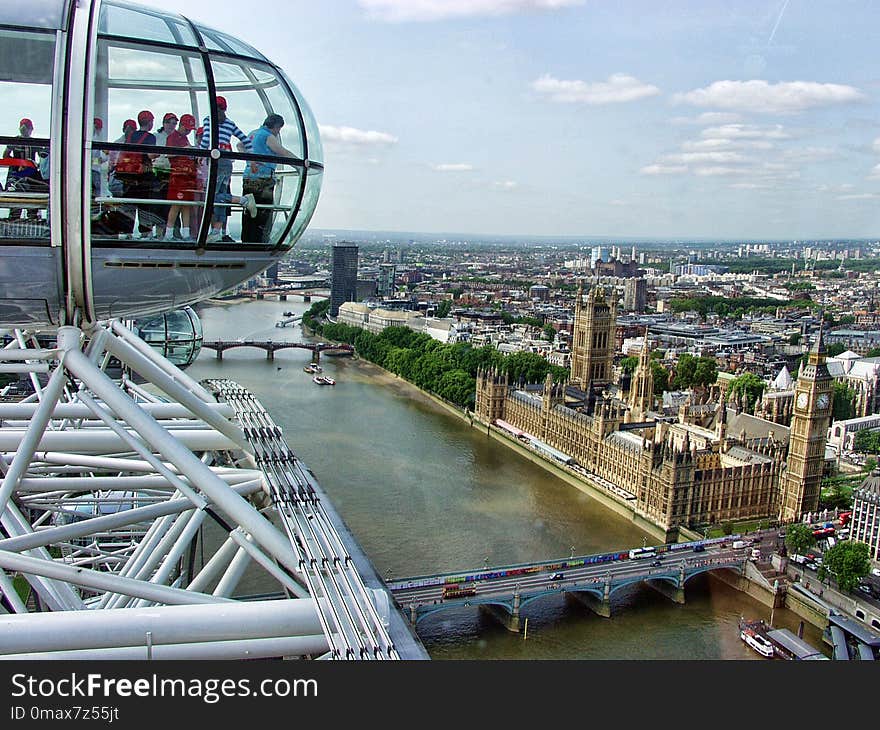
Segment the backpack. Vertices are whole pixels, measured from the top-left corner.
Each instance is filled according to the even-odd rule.
[[[150,169],[149,159],[145,153],[130,151],[123,151],[119,156],[116,163],[115,170],[116,174],[142,175]],[[134,132],[127,141],[132,144],[142,144],[149,132],[140,132],[139,139],[134,139],[138,132]]]

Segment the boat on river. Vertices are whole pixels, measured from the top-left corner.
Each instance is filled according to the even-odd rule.
[[[330,385],[332,386],[336,384],[335,380],[329,377],[320,375],[316,375],[312,381],[319,385]]]
[[[767,636],[767,632],[770,628],[763,620],[751,621],[740,619],[739,625],[740,637],[749,647],[765,658],[773,658],[776,653],[774,645]]]
[[[313,374],[321,373],[323,369],[319,364],[311,363],[303,368],[303,372]]]

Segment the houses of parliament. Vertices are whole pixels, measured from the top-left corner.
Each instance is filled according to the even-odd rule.
[[[770,517],[785,522],[799,520],[804,512],[817,510],[833,391],[821,332],[797,378],[790,427],[745,413],[741,407],[726,404],[724,385],[711,387],[705,396],[685,402],[675,414],[655,407],[648,332],[627,394],[618,390],[613,381],[616,305],[599,285],[585,296],[581,285],[575,302],[570,381],[555,384],[549,376],[543,385],[511,384],[507,376],[492,370],[478,372],[475,417],[484,423],[519,432],[535,446],[560,455],[595,487],[610,486],[617,499],[626,501],[632,510],[673,535],[680,526],[692,528],[730,521]]]

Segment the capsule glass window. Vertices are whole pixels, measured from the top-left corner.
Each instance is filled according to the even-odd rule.
[[[48,204],[49,196],[49,136],[52,108],[52,88],[55,47],[54,34],[1,29],[0,34],[0,98],[15,101],[0,108],[0,188],[0,239],[49,242]]]
[[[117,39],[100,38],[98,48],[95,87],[95,113],[103,128],[94,130],[92,165],[92,238],[94,243],[113,239],[151,240],[160,244],[167,240],[186,242],[195,240],[199,229],[188,220],[200,221],[206,186],[207,166],[205,154],[197,152],[196,129],[180,129],[179,120],[187,113],[195,119],[209,108],[207,82],[201,57],[195,52],[144,46]],[[171,208],[172,204],[186,210],[186,220]],[[165,231],[170,214],[174,219],[171,231]]]

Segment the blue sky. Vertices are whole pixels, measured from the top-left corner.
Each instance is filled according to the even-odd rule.
[[[245,39],[283,67],[305,95],[321,127],[326,166],[324,189],[311,227],[511,234],[750,238],[880,237],[880,67],[874,58],[880,8],[874,0],[819,3],[794,0],[717,1],[491,0],[340,0],[258,3],[224,0],[187,6],[168,0],[146,3],[179,12]]]

